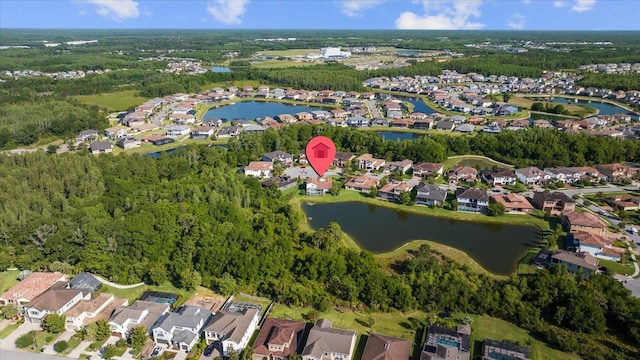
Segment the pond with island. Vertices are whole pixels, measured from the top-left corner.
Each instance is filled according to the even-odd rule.
[[[598,113],[602,115],[609,115],[619,113],[628,113],[629,111],[619,106],[614,105],[609,103],[596,101],[586,100],[581,100],[569,98],[559,97],[553,97],[548,99],[549,101],[557,103],[587,106],[595,108],[599,111]]]
[[[330,222],[335,222],[362,248],[377,254],[392,251],[413,240],[430,240],[463,251],[485,269],[493,274],[506,275],[515,271],[518,262],[527,251],[536,246],[536,242],[540,235],[539,229],[533,226],[480,223],[410,213],[370,204],[355,202],[332,203],[302,204],[302,209],[309,220],[309,224],[313,229],[326,228]]]

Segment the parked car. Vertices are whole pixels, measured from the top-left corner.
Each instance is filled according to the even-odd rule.
[[[214,343],[210,344],[205,348],[203,355],[204,353],[204,356],[211,356],[212,352],[213,354],[214,347]]]
[[[164,348],[162,346],[158,346],[156,347],[155,347],[150,356],[152,357],[156,357],[160,355],[162,352]]]

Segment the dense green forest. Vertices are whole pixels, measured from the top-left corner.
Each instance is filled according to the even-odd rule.
[[[156,284],[169,280],[187,289],[197,285],[194,281],[223,292],[242,290],[262,295],[291,305],[311,305],[323,310],[334,304],[358,307],[362,304],[374,311],[422,309],[431,312],[446,310],[489,314],[515,323],[562,350],[576,352],[586,359],[634,359],[640,355],[640,302],[612,278],[600,275],[581,281],[558,269],[529,276],[513,276],[506,280],[495,280],[446,260],[424,247],[413,256],[386,268],[368,251],[357,252],[342,245],[340,228],[335,224],[324,230],[308,233],[298,230],[301,215],[280,192],[273,188],[263,189],[257,180],[245,177],[237,172],[237,166],[253,155],[252,151],[299,148],[319,127],[293,127],[287,132],[243,137],[228,151],[216,148],[191,146],[158,159],[136,155],[50,155],[43,153],[0,157],[0,203],[3,215],[0,219],[0,270],[14,265],[22,268],[95,272],[117,282],[134,283],[142,280]],[[366,149],[367,133],[347,130],[324,131],[344,149]],[[429,154],[430,148],[447,146],[430,139],[415,148],[424,149],[423,159],[436,160],[437,153]],[[407,141],[387,155],[397,158],[404,158],[411,142]]]

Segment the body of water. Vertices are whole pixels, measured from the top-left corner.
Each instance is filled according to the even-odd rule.
[[[416,112],[420,112],[424,113],[428,115],[429,114],[436,113],[436,111],[430,107],[424,102],[421,99],[413,97],[401,97],[398,99],[411,103],[414,107],[413,111]]]
[[[335,222],[364,249],[376,253],[389,252],[413,240],[429,240],[453,247],[465,252],[484,268],[492,273],[504,275],[514,272],[518,262],[526,251],[534,246],[539,236],[538,230],[532,226],[523,226],[475,223],[407,213],[369,204],[352,202],[329,204],[303,204],[302,208],[306,215],[312,219],[308,222],[315,229],[328,227],[330,222]]]
[[[215,73],[220,73],[231,72],[231,69],[227,67],[213,66],[215,67],[210,68],[210,72],[211,71]]]
[[[400,51],[396,51],[395,54],[401,56],[418,56],[422,54],[424,52],[417,50],[398,50]]]
[[[402,132],[382,131],[378,131],[375,133],[381,136],[386,140],[388,141],[409,140],[414,140],[420,137],[425,136],[425,134],[421,134],[408,132]]]
[[[312,107],[286,104],[282,103],[248,101],[250,102],[240,102],[232,105],[228,105],[216,108],[211,108],[204,114],[204,119],[208,119],[217,118],[231,120],[239,118],[251,120],[260,117],[268,116],[273,117],[280,114],[294,114],[300,112],[308,112],[320,110],[324,109],[320,107]]]
[[[578,105],[584,105],[589,106],[595,108],[599,110],[599,114],[605,115],[609,115],[617,113],[627,113],[627,110],[618,106],[607,103],[594,101],[580,100],[573,99],[569,98],[559,97],[549,98],[550,101],[558,103]]]
[[[178,147],[166,150],[155,152],[153,152],[142,154],[143,157],[147,157],[160,158],[161,154],[171,154],[180,149],[185,148],[185,146],[180,146]]]

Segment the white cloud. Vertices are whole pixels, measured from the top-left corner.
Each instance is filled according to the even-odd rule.
[[[520,30],[524,28],[525,26],[525,20],[524,16],[519,14],[515,14],[507,23],[508,26],[513,29]]]
[[[592,9],[596,2],[596,0],[574,0],[574,4],[572,8],[573,12],[583,12],[592,10]]]
[[[336,2],[340,8],[342,13],[350,17],[360,17],[363,11],[373,8],[377,6],[386,1],[387,0],[344,0]]]
[[[86,4],[94,5],[98,14],[104,17],[110,18],[117,21],[122,21],[131,18],[137,18],[141,14],[138,8],[139,2],[132,0],[75,0],[75,2]]]
[[[452,30],[455,29],[483,29],[485,24],[471,21],[471,17],[477,18],[481,15],[480,8],[483,0],[421,0],[424,10],[424,15],[419,15],[409,11],[403,12],[396,20],[395,24],[398,29]]]
[[[566,1],[554,1],[553,4],[554,7],[559,8],[565,7],[567,5]]]
[[[216,21],[224,24],[233,25],[242,24],[241,16],[245,13],[247,4],[249,3],[249,0],[214,0],[207,5],[207,11]]]
[[[532,0],[523,0],[524,3],[529,4],[531,1]]]

